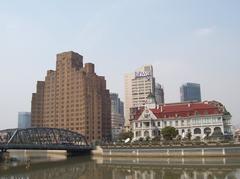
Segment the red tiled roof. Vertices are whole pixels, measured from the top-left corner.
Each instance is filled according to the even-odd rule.
[[[222,114],[222,109],[218,106],[222,104],[215,102],[196,102],[194,103],[176,103],[161,105],[158,107],[154,109],[150,109],[154,114],[157,118],[167,118],[186,117],[193,116],[197,114],[198,115],[205,115]],[[140,109],[135,113],[134,118],[134,119],[138,119],[142,113],[144,109]]]

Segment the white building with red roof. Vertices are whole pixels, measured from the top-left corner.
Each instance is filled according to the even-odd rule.
[[[132,131],[134,134],[134,140],[148,137],[153,138],[161,134],[161,129],[167,126],[175,127],[178,131],[179,135],[184,136],[187,132],[191,132],[193,138],[198,137],[203,138],[208,135],[211,136],[215,130],[215,132],[220,132],[224,135],[232,135],[232,131],[231,116],[230,114],[221,103],[214,101],[195,102],[185,103],[173,103],[169,104],[157,105],[156,104],[154,96],[150,94],[147,99],[145,107],[139,108],[131,108],[131,123]]]

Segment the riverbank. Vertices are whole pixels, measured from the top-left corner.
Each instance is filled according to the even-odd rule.
[[[240,165],[240,158],[238,157],[185,157],[180,158],[172,157],[167,158],[159,157],[150,158],[144,157],[104,157],[96,156],[92,158],[97,162],[95,163],[100,164],[107,165],[110,167],[121,166],[125,168],[129,167],[130,169],[133,165],[134,167],[143,166],[152,166],[152,168],[157,167],[170,167],[168,166],[175,167],[188,167],[201,166],[201,168],[218,167],[223,167],[221,166],[228,167],[237,167],[237,169]]]
[[[176,146],[154,147],[141,146],[137,148],[138,147],[129,147],[131,146],[125,147],[109,146],[99,147],[101,146],[96,147],[96,150],[92,151],[92,155],[94,156],[113,157],[240,157],[240,146],[238,145],[233,145],[231,146],[190,146],[180,147]]]
[[[53,160],[57,159],[63,160],[61,159],[66,159],[68,155],[67,156],[67,151],[59,150],[7,150],[9,151],[0,153],[0,161],[17,160],[23,160],[21,159],[28,160],[34,160],[40,158],[48,158]]]

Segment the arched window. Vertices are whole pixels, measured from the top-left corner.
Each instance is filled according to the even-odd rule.
[[[136,137],[138,137],[138,131],[136,131],[135,134]]]
[[[208,127],[204,129],[204,134],[210,134],[211,133],[211,129]]]
[[[214,132],[222,132],[220,127],[215,127],[214,130]]]
[[[157,129],[152,131],[152,136],[160,136],[160,131]]]
[[[149,135],[149,131],[144,131],[144,137],[148,137]]]
[[[195,128],[194,130],[194,134],[201,134],[201,129],[199,128]]]

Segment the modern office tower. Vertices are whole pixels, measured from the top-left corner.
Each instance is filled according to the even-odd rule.
[[[164,104],[164,90],[160,84],[158,83],[156,83],[155,88],[155,98],[158,105],[160,104]]]
[[[31,127],[31,113],[29,112],[19,112],[18,115],[18,128],[27,128]]]
[[[94,68],[94,64],[90,63],[86,63],[83,67],[83,57],[77,53],[69,51],[57,54],[56,71],[48,70],[45,80],[37,83],[37,92],[32,94],[32,127],[48,127],[63,128],[78,132],[86,136],[88,141],[107,140],[111,138],[111,103],[109,91],[106,88],[106,81],[104,77],[96,75]]]
[[[125,118],[125,126],[127,127],[131,126],[129,121],[130,117],[130,108],[144,106],[146,99],[150,92],[154,94],[155,94],[155,79],[153,76],[153,67],[150,65],[146,65],[137,69],[134,73],[130,73],[125,75],[125,106],[124,110]]]
[[[123,103],[118,96],[119,95],[115,93],[111,93],[110,95],[111,99],[111,122],[112,134],[112,138],[113,140],[117,139],[122,130],[123,126],[124,126],[124,122]]]
[[[187,102],[191,101],[200,102],[201,100],[201,93],[200,84],[192,83],[185,83],[187,84],[183,84],[180,88],[181,102]]]

